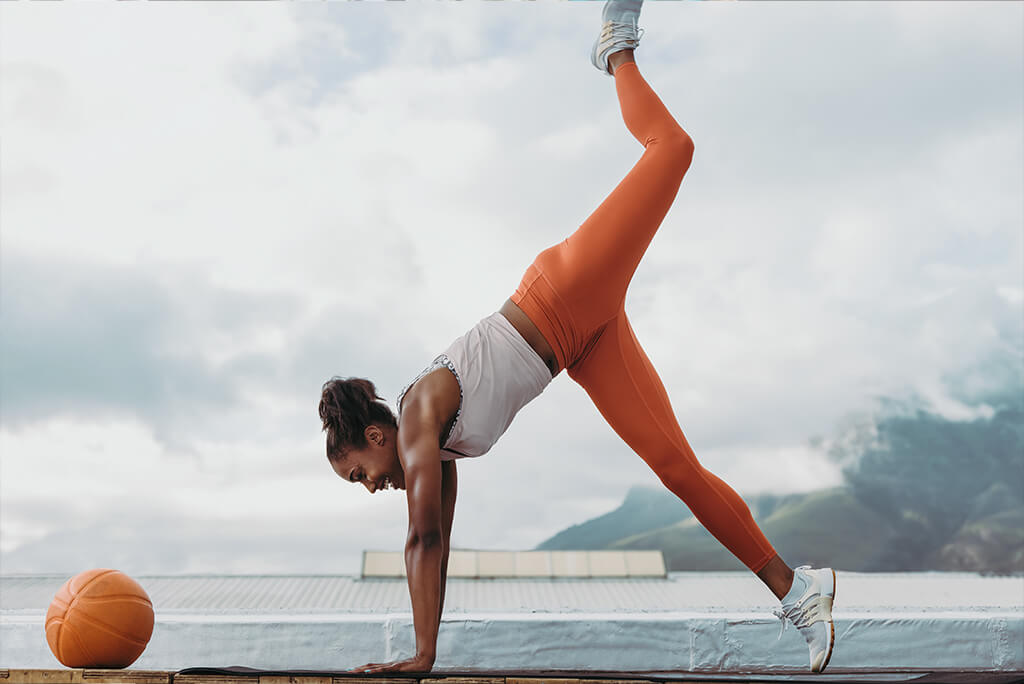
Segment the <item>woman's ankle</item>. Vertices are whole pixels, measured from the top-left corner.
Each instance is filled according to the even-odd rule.
[[[611,53],[608,57],[608,63],[613,75],[615,71],[622,63],[631,62],[635,63],[634,54],[634,50],[630,48]]]

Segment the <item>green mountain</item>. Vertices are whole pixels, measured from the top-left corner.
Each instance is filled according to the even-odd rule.
[[[828,566],[863,572],[897,571],[882,564],[887,550],[900,539],[900,528],[882,515],[857,501],[847,487],[838,487],[800,495],[792,495],[767,516],[760,516],[755,512],[759,499],[776,497],[754,497],[746,501],[761,528],[789,566],[808,564],[818,567]],[[621,507],[612,512],[562,531],[538,546],[538,550],[599,549],[662,550],[669,571],[700,571],[743,570],[745,566],[701,525],[671,492],[649,488],[633,488]],[[1024,504],[966,523],[940,547],[924,556],[914,570],[969,571],[1003,574],[1024,572]],[[682,507],[686,515],[683,519],[642,532],[615,537],[615,530],[632,528],[637,521],[629,519],[629,511],[637,507],[637,499],[646,500],[649,508],[663,511],[666,516]],[[906,516],[914,520],[913,512],[907,509]]]
[[[564,530],[536,547],[537,550],[554,550],[572,548],[602,549],[622,538],[672,524],[692,515],[686,507],[668,490],[654,490],[642,487],[633,487],[628,492],[622,504],[614,511]]]
[[[923,411],[898,410],[868,426],[860,425],[836,441],[828,456],[843,464],[844,486],[807,493],[784,495],[763,494],[744,498],[761,529],[789,565],[831,566],[853,571],[973,571],[1004,574],[1024,572],[1024,413],[1018,408],[1003,408],[987,419],[954,422]],[[540,544],[536,549],[657,549],[663,552],[668,570],[742,570],[746,568],[700,524],[682,502],[666,489],[632,488],[620,508],[562,531]]]

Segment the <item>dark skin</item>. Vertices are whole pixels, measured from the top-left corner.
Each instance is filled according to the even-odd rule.
[[[459,407],[460,393],[458,382],[448,368],[440,368],[421,378],[403,395],[399,427],[368,425],[364,432],[368,446],[362,449],[352,449],[340,460],[330,463],[336,474],[349,481],[363,484],[372,493],[391,487],[406,491],[409,514],[409,528],[405,549],[405,558],[416,639],[416,653],[412,658],[386,663],[370,663],[349,671],[359,673],[396,672],[430,672],[436,658],[436,643],[444,601],[450,537],[457,491],[456,461],[440,461],[441,438],[450,430]],[[560,371],[555,354],[539,330],[520,308],[508,299],[499,310],[538,354],[555,376]]]
[[[352,672],[430,672],[435,659],[437,634],[443,605],[450,533],[454,510],[456,487],[455,461],[440,462],[440,439],[450,428],[458,408],[459,386],[453,375],[444,367],[425,376],[410,389],[403,399],[403,411],[398,431],[369,426],[375,431],[369,443],[378,450],[356,457],[369,465],[358,474],[365,475],[364,484],[374,493],[386,473],[392,475],[391,481],[404,490],[407,477],[410,528],[406,549],[406,564],[413,607],[417,654],[414,658],[383,664],[367,664]],[[561,370],[554,352],[539,330],[518,306],[508,299],[499,310],[538,354],[555,377]],[[757,575],[780,600],[793,585],[793,570],[777,555]],[[625,62],[635,62],[633,49],[625,49],[608,56],[612,72]],[[335,467],[340,476],[347,477],[351,469]],[[435,538],[436,544],[423,544]],[[426,615],[437,616],[429,622]]]

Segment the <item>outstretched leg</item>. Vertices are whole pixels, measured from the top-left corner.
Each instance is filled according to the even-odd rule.
[[[622,61],[614,71],[615,85],[623,120],[628,130],[645,148],[644,153],[618,185],[565,242],[566,249],[561,250],[542,266],[548,277],[557,283],[560,296],[573,311],[578,325],[593,328],[612,317],[623,305],[627,288],[638,265],[677,195],[681,182],[691,163],[694,147],[692,139],[675,120],[642,75],[634,61]]]
[[[623,120],[630,132],[646,148],[640,159],[605,199],[567,239],[541,252],[527,271],[512,299],[537,325],[554,350],[561,368],[568,367],[583,353],[593,331],[610,318],[622,307],[628,285],[641,259],[672,203],[693,156],[693,142],[671,115],[640,73],[636,63],[614,53],[611,58],[619,62],[613,74]]]
[[[685,503],[704,527],[752,571],[759,574],[773,562],[784,564],[753,518],[748,506],[731,487],[700,464],[677,422],[664,386],[636,337],[623,309],[601,329],[586,359],[569,369],[569,376],[584,388],[602,415],[619,436],[651,467],[665,485]],[[768,586],[780,598],[789,590],[775,581],[776,586]]]
[[[791,587],[794,574],[778,556],[753,519],[748,507],[734,490],[700,465],[677,423],[661,381],[633,333],[623,308],[627,287],[645,251],[674,200],[693,155],[693,143],[641,75],[630,50],[621,50],[608,56],[623,119],[630,133],[644,146],[645,152],[625,177],[578,229],[563,242],[543,251],[530,266],[512,298],[548,340],[562,368],[585,389],[609,424],[651,467],[671,491],[681,498],[704,526],[781,598]]]

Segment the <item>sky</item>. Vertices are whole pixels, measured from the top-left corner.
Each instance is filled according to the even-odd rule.
[[[128,573],[359,573],[362,550],[402,550],[408,526],[404,492],[370,493],[335,476],[327,462],[317,407],[322,383],[334,375],[369,377],[389,403],[440,351],[509,298],[535,254],[567,237],[620,181],[644,151],[623,125],[612,80],[588,61],[602,12],[598,2],[115,3],[2,3],[0,14],[0,573],[70,573],[112,566]],[[695,143],[694,159],[671,208],[632,281],[625,308],[700,462],[743,495],[813,491],[843,483],[826,451],[851,423],[873,415],[882,397],[912,400],[952,420],[991,416],[986,393],[1005,386],[1024,345],[1024,3],[862,3],[648,2],[641,17],[640,71]],[[527,550],[566,527],[614,509],[633,485],[661,487],[656,475],[609,428],[581,389],[563,372],[519,415],[488,455],[461,460],[452,547]]]

